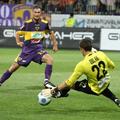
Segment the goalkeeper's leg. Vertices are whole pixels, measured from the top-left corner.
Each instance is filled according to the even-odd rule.
[[[88,85],[88,81],[87,80],[83,80],[81,81],[77,81],[74,86],[73,89],[79,91],[89,94],[96,95],[98,96],[99,94],[94,93],[90,88]],[[108,88],[108,86],[101,94],[113,101],[116,105],[120,107],[120,99],[117,98]]]
[[[107,87],[101,94],[113,101],[116,105],[120,107],[120,99],[118,99]]]
[[[76,90],[77,91],[83,92],[87,94],[97,95],[99,94],[94,93],[88,85],[88,81],[85,79],[81,81],[77,81],[73,87],[72,89]]]

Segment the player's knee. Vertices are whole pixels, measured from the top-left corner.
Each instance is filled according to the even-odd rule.
[[[9,69],[8,68],[9,72],[13,73],[15,71],[20,67],[18,63],[13,63]]]
[[[51,57],[48,53],[47,55],[43,56],[42,61],[45,63],[49,64],[53,64],[53,60],[52,55]]]
[[[53,64],[53,58],[50,56],[48,56],[46,60],[46,63],[49,64]]]
[[[53,64],[53,59],[54,58],[50,57],[49,56],[47,64],[48,63],[49,64]]]

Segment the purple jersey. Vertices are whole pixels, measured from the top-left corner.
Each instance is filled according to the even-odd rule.
[[[49,33],[50,31],[48,24],[48,22],[44,20],[40,20],[40,21],[36,23],[35,21],[31,19],[26,22],[25,23],[18,32],[19,35],[24,36],[24,46],[23,46],[21,54],[17,57],[15,61],[20,65],[25,67],[29,65],[31,61],[41,64],[42,64],[42,59],[43,55],[47,54],[47,52],[43,50],[43,45],[42,43],[45,38],[45,35]]]
[[[31,52],[33,53],[38,52],[38,51],[43,49],[43,43],[42,45],[44,38],[45,40],[46,33],[47,35],[50,31],[48,24],[48,22],[44,20],[40,20],[39,22],[36,22],[32,19],[29,20],[24,23],[24,26],[21,27],[20,31],[18,31],[19,35],[25,36],[24,37],[24,45],[22,51],[22,52],[27,53],[31,53]]]

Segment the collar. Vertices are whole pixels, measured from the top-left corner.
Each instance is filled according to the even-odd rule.
[[[35,23],[39,23],[41,20],[40,18],[37,22],[34,18],[31,20]]]
[[[92,55],[93,53],[94,52],[90,52],[84,57],[88,57]]]

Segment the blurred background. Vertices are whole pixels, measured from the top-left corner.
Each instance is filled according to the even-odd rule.
[[[119,54],[120,48],[120,0],[0,0],[0,77],[3,73],[10,65],[16,57],[19,52],[20,52],[21,48],[16,45],[15,39],[15,35],[16,31],[22,26],[24,22],[32,17],[31,12],[32,6],[35,4],[39,5],[42,9],[42,18],[48,20],[49,25],[54,32],[59,46],[59,51],[55,55],[51,50],[52,44],[49,40],[49,38],[44,41],[44,46],[54,59],[54,67],[53,74],[51,79],[56,85],[69,77],[72,71],[78,62],[84,58],[80,53],[79,48],[79,43],[81,39],[88,37],[92,39],[94,47],[105,52],[115,63],[116,67],[114,71],[110,71],[112,80],[110,86],[112,91],[120,98],[120,52]],[[44,72],[45,64],[40,66],[32,62],[30,66],[28,66],[26,70],[22,67],[14,74],[11,77],[7,82],[0,87],[0,120],[65,120],[114,120],[120,120],[120,109],[116,106],[110,101],[101,96],[99,98],[95,96],[88,96],[88,95],[73,91],[70,92],[70,97],[58,99],[53,99],[50,105],[44,107],[39,105],[37,102],[37,95],[43,88]],[[84,75],[81,79],[84,79]]]
[[[120,29],[119,31],[120,25],[120,0],[0,0],[0,47],[17,47],[16,43],[15,42],[15,33],[18,28],[23,25],[24,21],[29,19],[32,17],[31,12],[32,5],[36,4],[40,6],[42,9],[42,15],[41,17],[49,21],[49,24],[54,31],[59,44],[59,48],[70,49],[78,49],[78,44],[81,39],[86,37],[90,37],[93,41],[94,47],[101,50],[120,50]],[[48,39],[44,42],[44,46],[47,48],[51,48],[51,43]]]

